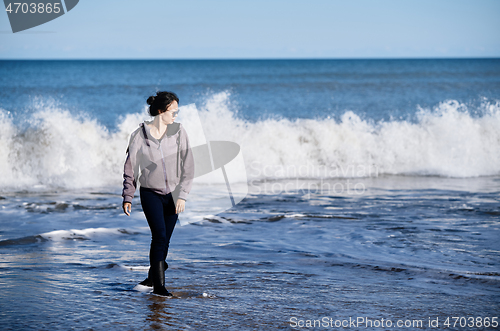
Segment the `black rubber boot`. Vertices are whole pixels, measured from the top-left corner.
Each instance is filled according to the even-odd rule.
[[[165,296],[172,296],[164,286],[165,284],[165,265],[164,261],[158,261],[151,266],[151,275],[153,282],[153,293],[158,295]]]
[[[153,287],[153,283],[151,273],[151,267],[148,272],[148,277],[138,284],[149,287]],[[164,270],[166,270],[168,269],[168,265],[166,261],[163,261],[164,265]]]

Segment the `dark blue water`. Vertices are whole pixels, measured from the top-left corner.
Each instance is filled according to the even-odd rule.
[[[396,118],[412,118],[418,107],[431,108],[446,100],[453,100],[476,107],[485,99],[492,101],[498,100],[500,88],[500,59],[438,59],[434,60],[203,60],[115,61],[109,60],[69,61],[0,61],[0,107],[15,113],[29,111],[35,99],[53,100],[74,112],[91,114],[107,127],[115,128],[117,115],[136,112],[143,107],[148,96],[159,90],[173,90],[180,96],[181,104],[202,103],[209,95],[225,91],[231,92],[233,107],[241,118],[253,121],[262,118],[274,117],[295,118],[323,118],[330,116],[337,118],[347,110],[351,110],[363,117],[376,120]]]

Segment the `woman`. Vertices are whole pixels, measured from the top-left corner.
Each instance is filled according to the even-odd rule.
[[[147,278],[140,284],[153,287],[153,293],[164,296],[172,296],[165,287],[164,271],[168,268],[166,261],[170,239],[180,212],[184,211],[186,198],[191,188],[194,174],[194,161],[187,134],[180,123],[174,123],[178,110],[179,99],[173,92],[157,92],[156,96],[152,96],[147,99],[149,107],[149,114],[155,118],[149,122],[145,121],[132,133],[127,151],[127,156],[124,168],[123,197],[123,211],[130,217],[132,200],[136,189],[137,177],[140,185],[140,198],[142,207],[151,231],[152,237],[149,257],[150,261],[150,269]]]

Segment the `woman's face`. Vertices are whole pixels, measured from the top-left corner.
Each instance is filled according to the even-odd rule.
[[[178,105],[177,101],[174,100],[169,106],[166,111],[158,115],[165,124],[172,124],[177,115],[178,111]]]

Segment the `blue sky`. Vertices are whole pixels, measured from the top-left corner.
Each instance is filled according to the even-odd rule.
[[[138,1],[120,0],[80,0],[79,4],[68,13],[48,23],[16,34],[12,33],[6,12],[0,13],[0,59],[80,59],[84,58],[141,59],[151,58],[166,59],[250,58],[410,58],[449,57],[500,57],[500,0],[308,0],[254,0],[250,1],[234,0],[142,0]]]

